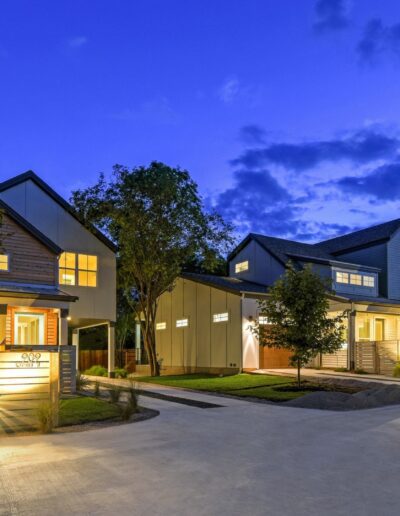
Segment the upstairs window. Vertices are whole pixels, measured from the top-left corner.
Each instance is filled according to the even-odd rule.
[[[362,285],[362,276],[359,274],[350,274],[350,284],[355,285]]]
[[[76,266],[76,257],[75,253],[65,252],[61,254],[59,262],[59,283],[62,285],[72,285],[72,286],[76,284],[75,272]]]
[[[345,272],[336,272],[336,282],[339,283],[343,283],[348,284],[349,282],[349,274]]]
[[[244,261],[235,264],[235,273],[238,273],[243,272],[249,269],[249,263],[248,261]]]
[[[374,287],[375,285],[375,280],[374,276],[363,276],[363,285],[367,287]]]
[[[0,254],[0,271],[9,271],[9,256],[6,254]]]
[[[72,252],[65,252],[61,254],[59,262],[59,285],[69,285],[73,286],[77,285],[87,287],[97,287],[97,279],[98,261],[97,256],[91,255],[71,253]]]
[[[215,313],[217,314],[213,314],[213,322],[216,323],[221,322],[225,322],[229,320],[229,314],[227,313]]]
[[[78,282],[79,286],[93,287],[97,287],[97,256],[80,254],[78,256]]]

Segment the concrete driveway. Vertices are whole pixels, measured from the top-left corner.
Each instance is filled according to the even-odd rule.
[[[222,408],[203,409],[142,397],[142,404],[162,411],[159,417],[143,422],[76,433],[46,436],[6,437],[0,439],[0,514],[63,515],[179,515],[341,515],[384,516],[398,513],[400,502],[400,406],[347,413],[326,412],[273,406],[198,394],[196,398],[226,405]]]

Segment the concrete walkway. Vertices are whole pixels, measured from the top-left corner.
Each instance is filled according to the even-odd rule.
[[[324,370],[308,368],[303,368],[301,371],[301,376],[309,378],[318,378],[322,379],[331,378],[347,379],[356,380],[362,382],[374,382],[384,384],[400,384],[400,378],[389,377],[382,375],[367,374],[363,375],[347,372],[336,372],[332,370]],[[267,374],[287,376],[297,376],[297,370],[293,368],[288,368],[286,369],[260,369],[252,372],[256,374]]]
[[[142,398],[145,405],[160,411],[160,416],[143,422],[74,433],[45,436],[5,437],[0,439],[0,515],[70,515],[201,516],[234,515],[330,516],[390,516],[397,513],[400,502],[399,480],[400,476],[400,407],[396,406],[363,411],[340,413],[290,408],[193,393],[197,397],[222,404],[222,408],[202,409],[150,398]],[[174,389],[174,395],[186,397],[188,392]]]

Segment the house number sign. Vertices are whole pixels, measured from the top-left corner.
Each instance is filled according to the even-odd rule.
[[[35,352],[26,352],[21,354],[21,360],[16,362],[16,367],[19,368],[38,368],[40,367],[40,363],[41,353]]]

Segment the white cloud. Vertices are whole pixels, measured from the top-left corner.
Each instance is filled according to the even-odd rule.
[[[68,40],[68,46],[71,48],[79,48],[86,44],[88,40],[87,39],[85,36],[78,36]]]
[[[218,92],[218,96],[222,102],[227,104],[231,103],[238,97],[240,90],[240,84],[238,79],[233,77],[226,79],[221,87]]]

